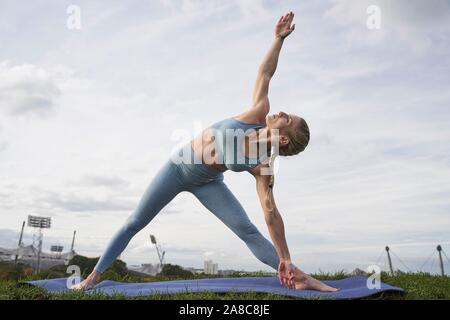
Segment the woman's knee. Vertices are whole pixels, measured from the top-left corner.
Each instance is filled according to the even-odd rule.
[[[236,226],[235,231],[241,239],[245,240],[260,235],[260,233],[259,231],[253,223],[249,222],[247,223],[243,223]]]
[[[128,233],[133,234],[133,235],[137,233],[141,230],[146,226],[146,223],[134,217],[132,217],[127,220],[122,229],[124,232]]]

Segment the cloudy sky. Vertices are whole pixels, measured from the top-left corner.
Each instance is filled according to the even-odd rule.
[[[186,132],[192,136],[201,128],[221,119],[238,114],[249,108],[257,68],[272,41],[274,25],[280,16],[290,10],[296,13],[296,30],[285,43],[270,91],[272,110],[299,114],[308,121],[311,131],[311,144],[300,156],[280,160],[275,190],[277,205],[284,219],[288,243],[294,261],[308,272],[364,269],[377,262],[385,269],[384,245],[391,245],[396,268],[419,270],[439,242],[450,254],[450,59],[450,3],[445,0],[373,0],[299,1],[239,0],[71,1],[25,1],[0,0],[0,247],[12,247],[17,243],[21,223],[30,214],[52,217],[53,228],[45,231],[44,249],[55,243],[69,247],[73,230],[77,230],[76,249],[82,255],[99,256],[110,238],[135,208],[147,185],[177,143],[174,133]],[[202,268],[204,259],[214,259],[221,269],[272,270],[256,259],[241,241],[190,194],[182,192],[143,230],[131,242],[121,257],[129,264],[156,263],[157,255],[149,240],[149,233],[155,234],[167,252],[167,262]],[[245,173],[226,172],[224,179],[264,235],[269,235],[257,197],[253,178]],[[380,29],[367,28],[369,4],[380,8]],[[72,3],[80,9],[80,29],[74,28]],[[30,243],[33,230],[26,228],[25,242]]]

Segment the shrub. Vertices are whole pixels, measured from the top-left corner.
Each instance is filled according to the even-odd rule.
[[[9,262],[0,262],[0,280],[17,280],[25,276],[26,276],[26,274],[24,266],[20,264],[14,265],[13,263]]]
[[[80,269],[81,275],[84,279],[91,273],[98,261],[100,257],[94,258],[90,258],[78,255],[76,255],[69,261],[69,265],[77,265]],[[126,263],[120,260],[115,260],[111,266],[108,270],[106,270],[102,276],[106,276],[107,272],[111,277],[117,278],[118,277],[124,277],[128,275],[128,272],[126,267]]]
[[[187,278],[191,278],[193,275],[193,273],[189,271],[184,269],[180,266],[179,265],[165,264],[162,269],[160,273],[157,275],[164,276],[171,278],[176,277]]]

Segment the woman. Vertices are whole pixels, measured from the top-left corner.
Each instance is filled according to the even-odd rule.
[[[234,233],[240,237],[259,260],[278,271],[281,284],[293,289],[308,289],[324,291],[336,291],[337,289],[330,287],[306,274],[292,263],[285,237],[283,220],[276,207],[272,191],[273,185],[272,163],[275,155],[289,156],[297,154],[305,149],[309,141],[309,128],[302,118],[282,112],[272,115],[268,115],[270,107],[268,96],[269,83],[276,70],[279,55],[284,39],[294,31],[295,24],[291,26],[295,14],[290,12],[280,18],[276,26],[274,42],[259,69],[253,95],[253,105],[251,109],[237,116],[220,121],[207,128],[189,143],[181,148],[176,155],[179,157],[176,162],[174,156],[165,163],[154,178],[136,209],[123,226],[114,236],[92,272],[83,282],[71,287],[75,290],[90,289],[97,283],[101,275],[123,251],[133,236],[150,222],[162,208],[166,205],[180,192],[187,191],[195,195],[203,205],[227,225]],[[236,172],[247,171],[255,177],[257,192],[273,244],[264,237],[250,220],[239,202],[223,182],[223,172],[229,169]],[[246,132],[236,144],[234,136],[230,145],[229,130],[233,131]],[[244,161],[238,161],[234,154],[239,154]],[[182,156],[184,161],[179,161]]]

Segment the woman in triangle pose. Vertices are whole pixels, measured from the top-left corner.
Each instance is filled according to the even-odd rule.
[[[210,211],[244,242],[257,259],[278,271],[280,283],[292,289],[305,289],[325,291],[333,291],[337,290],[311,277],[293,264],[285,237],[283,220],[276,206],[273,193],[274,177],[272,165],[276,155],[292,156],[304,151],[310,139],[309,129],[304,119],[298,116],[281,112],[269,115],[270,107],[268,95],[269,84],[277,67],[279,55],[284,41],[295,29],[293,22],[294,14],[290,12],[280,18],[276,25],[274,39],[270,49],[259,68],[253,94],[253,103],[251,108],[243,113],[217,122],[205,129],[189,143],[183,146],[163,164],[149,185],[136,209],[112,238],[90,275],[83,281],[71,287],[75,290],[86,290],[94,287],[101,275],[124,250],[133,236],[143,228],[178,194],[183,191],[190,192]],[[257,193],[272,241],[267,240],[250,220],[243,207],[223,181],[223,171],[249,172],[255,179]]]

